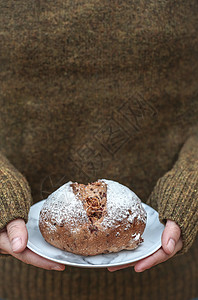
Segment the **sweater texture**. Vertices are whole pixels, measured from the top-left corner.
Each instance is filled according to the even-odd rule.
[[[183,247],[179,254],[165,262],[139,274],[130,268],[111,273],[105,269],[86,269],[67,267],[64,272],[48,271],[25,264],[8,255],[0,255],[0,297],[9,300],[52,300],[56,299],[81,300],[98,299],[111,300],[189,300],[198,296],[198,262],[196,237],[198,225],[198,127],[197,48],[198,44],[197,23],[198,1],[145,1],[70,0],[38,1],[32,0],[6,1],[0,0],[0,185],[0,231],[13,219],[22,218],[27,222],[29,209],[32,204],[44,199],[51,193],[69,180],[85,183],[104,178],[115,180],[131,188],[143,202],[147,203],[159,212],[159,220],[165,224],[167,219],[173,220],[181,227]]]

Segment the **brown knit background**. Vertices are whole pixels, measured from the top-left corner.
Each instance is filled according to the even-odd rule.
[[[39,201],[68,180],[80,181],[84,183],[100,178],[104,178],[116,180],[130,187],[145,203],[153,190],[159,178],[172,168],[178,157],[180,151],[189,136],[197,131],[198,110],[197,65],[197,22],[198,2],[193,0],[187,1],[129,1],[82,0],[76,1],[62,0],[48,1],[36,0],[0,1],[0,150],[26,178],[31,188],[34,203]],[[151,299],[188,300],[198,295],[196,288],[197,276],[197,259],[195,243],[187,254],[177,257],[142,274],[137,274],[131,269],[110,273],[106,270],[93,270],[68,268],[62,273],[40,270],[31,266],[27,266],[11,258],[0,260],[0,296],[12,300],[72,299],[142,300]],[[190,214],[196,206],[196,176],[189,184],[189,193],[185,194]],[[165,200],[160,197],[160,189],[155,189],[151,201],[155,208]],[[176,204],[182,209],[182,198],[168,197],[169,205]],[[20,190],[15,199],[19,204],[28,188],[24,183],[25,192]],[[192,154],[192,165],[196,166],[196,154]],[[190,148],[185,155],[187,162],[192,152]],[[172,191],[178,176],[170,182]],[[186,231],[196,231],[191,223]],[[5,218],[9,220],[2,203]],[[10,200],[2,195],[3,202]]]

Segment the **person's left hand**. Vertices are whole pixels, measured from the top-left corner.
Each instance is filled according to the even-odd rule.
[[[162,234],[162,244],[161,248],[151,255],[145,258],[134,263],[116,267],[109,267],[108,270],[112,272],[118,270],[129,267],[134,266],[135,271],[138,272],[142,272],[160,263],[164,262],[173,256],[180,250],[182,249],[182,244],[183,246],[181,235],[181,230],[179,226],[173,221],[169,220],[168,219],[164,230]]]

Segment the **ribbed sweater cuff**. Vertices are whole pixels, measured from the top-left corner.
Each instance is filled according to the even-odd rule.
[[[198,171],[192,171],[190,172],[183,169],[176,170],[172,170],[167,173],[161,178],[158,181],[154,190],[151,195],[149,200],[151,204],[156,202],[158,205],[159,218],[162,223],[164,223],[169,219],[174,221],[178,224],[181,229],[182,236],[183,242],[183,248],[179,253],[181,254],[187,252],[194,240],[196,236],[198,225]]]
[[[26,180],[18,171],[13,168],[9,168],[3,167],[0,171],[0,230],[4,228],[10,221],[19,218],[23,218],[27,223],[28,218],[28,214],[31,203],[31,194],[30,189]]]

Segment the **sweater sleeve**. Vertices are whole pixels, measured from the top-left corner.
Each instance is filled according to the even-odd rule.
[[[147,202],[150,205],[158,210],[160,221],[165,224],[168,219],[175,221],[181,229],[183,243],[183,247],[179,254],[186,253],[191,246],[196,236],[198,227],[198,135],[192,135],[184,144],[179,154],[178,159],[171,170],[158,180],[156,185]]]
[[[23,218],[27,223],[29,210],[32,200],[31,195],[30,188],[26,180],[22,174],[7,160],[7,158],[0,153],[0,230],[4,228],[10,221],[19,218]]]

